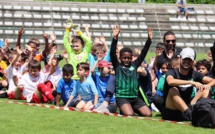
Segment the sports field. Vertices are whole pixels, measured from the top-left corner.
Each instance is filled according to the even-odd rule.
[[[20,134],[28,133],[29,134],[64,134],[72,133],[87,134],[97,134],[101,133],[108,134],[115,134],[113,133],[122,134],[135,134],[139,133],[141,134],[145,133],[154,134],[171,134],[169,133],[178,134],[189,134],[193,133],[198,134],[214,134],[215,130],[209,129],[198,128],[181,124],[175,124],[167,122],[162,122],[150,120],[143,120],[133,118],[129,118],[110,116],[100,114],[96,114],[84,112],[70,111],[64,111],[56,109],[38,107],[36,106],[29,106],[17,104],[8,104],[6,99],[0,99],[0,118],[1,124],[0,126],[1,134],[13,133]],[[160,118],[159,113],[154,113],[152,118],[156,119]]]
[[[84,112],[70,111],[64,111],[56,109],[38,107],[34,106],[29,106],[17,104],[13,104],[7,103],[8,99],[0,99],[0,122],[1,120],[0,130],[1,134],[12,133],[20,134],[27,133],[31,134],[34,133],[40,134],[68,133],[72,133],[89,134],[106,133],[110,134],[114,133],[127,134],[146,133],[159,134],[170,134],[168,133],[181,134],[195,133],[198,134],[210,134],[215,133],[215,130],[199,128],[194,127],[181,124],[177,124],[166,122],[160,122],[156,120],[149,120],[130,118],[119,117],[109,116],[101,114],[96,114]],[[160,113],[153,113],[152,119],[161,119]],[[201,59],[205,57],[205,53],[201,53],[197,55],[197,59]],[[154,56],[154,53],[149,53],[146,58],[147,62],[150,56]],[[61,61],[59,66],[63,66],[66,61]],[[22,100],[17,102],[23,102]]]

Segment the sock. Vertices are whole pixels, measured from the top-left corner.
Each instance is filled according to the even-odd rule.
[[[192,120],[192,112],[189,108],[187,109],[183,112],[184,116],[185,119],[188,120]]]
[[[41,83],[37,86],[37,89],[42,92],[42,94],[46,96],[48,99],[48,100],[53,101],[54,99],[54,97],[52,95],[52,91],[51,90],[53,89],[48,88],[45,84]]]

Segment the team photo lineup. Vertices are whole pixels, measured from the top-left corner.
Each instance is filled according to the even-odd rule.
[[[150,52],[154,38],[153,28],[149,25],[145,31],[147,38],[141,39],[144,45],[140,47],[133,46],[129,47],[121,42],[121,34],[124,32],[119,24],[115,24],[109,29],[110,33],[109,38],[102,35],[95,37],[91,35],[91,27],[87,24],[84,25],[76,23],[72,18],[68,18],[61,29],[63,32],[63,38],[59,39],[57,35],[53,33],[42,33],[40,38],[29,38],[25,45],[21,41],[25,34],[25,25],[21,26],[16,34],[16,41],[13,46],[8,39],[4,38],[0,43],[0,98],[7,98],[8,100],[25,102],[30,103],[53,105],[57,107],[61,107],[68,108],[72,107],[78,109],[107,113],[116,113],[125,116],[138,116],[153,117],[153,112],[158,112],[161,114],[160,118],[164,120],[179,121],[190,121],[193,126],[215,128],[215,64],[215,43],[211,42],[212,46],[207,48],[207,58],[197,60],[198,52],[192,47],[183,47],[177,46],[177,32],[167,29],[161,36],[161,42],[156,42],[153,53],[155,56],[149,57],[149,62],[145,58]],[[186,0],[176,0],[176,19],[181,17],[187,21],[189,18],[189,11],[185,8]],[[62,40],[62,44],[58,44],[55,40]],[[109,45],[107,38],[111,40]],[[41,44],[41,39],[44,40]]]

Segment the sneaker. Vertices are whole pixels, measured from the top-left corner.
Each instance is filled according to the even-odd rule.
[[[184,111],[183,114],[184,119],[188,121],[192,121],[192,111],[189,109],[188,109]]]
[[[106,106],[102,103],[100,106],[95,109],[96,111],[100,112],[104,112],[109,113],[109,111]]]
[[[68,28],[72,28],[73,26],[73,20],[72,19],[68,19],[66,22],[66,26],[64,27]]]

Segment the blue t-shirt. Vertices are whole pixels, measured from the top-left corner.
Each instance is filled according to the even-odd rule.
[[[99,97],[99,103],[102,103],[104,100],[106,96],[107,85],[110,78],[110,75],[109,75],[104,78],[100,77],[98,74],[94,74],[93,77],[93,79],[95,83],[96,87],[98,91]],[[109,103],[114,103],[115,101],[115,97],[113,96],[110,101]]]
[[[61,78],[58,83],[57,92],[57,93],[61,94],[61,99],[63,100],[64,104],[66,104],[71,95],[73,90],[74,90],[76,83],[76,81],[71,79],[69,82],[67,82],[62,78]],[[71,103],[73,103],[76,99],[77,101],[77,95],[75,95],[75,96]]]
[[[75,89],[72,91],[72,95],[75,96],[80,95],[82,100],[85,101],[94,101],[94,95],[97,94],[98,94],[98,92],[95,85],[94,81],[93,81],[91,76],[87,77],[87,78],[82,84],[80,80],[79,79],[76,83]]]

